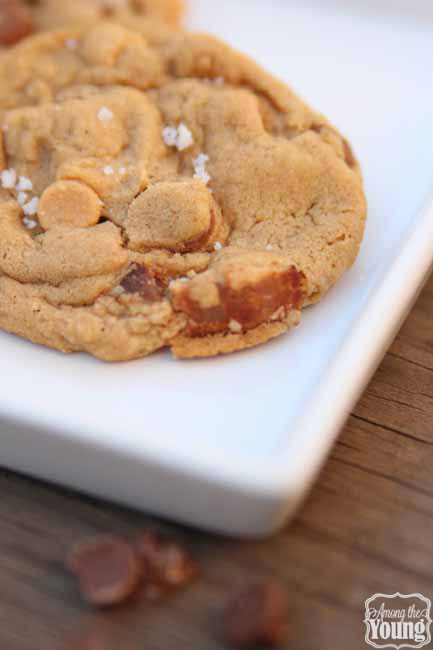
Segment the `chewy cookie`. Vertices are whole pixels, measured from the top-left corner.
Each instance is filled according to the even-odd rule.
[[[104,22],[89,28],[47,32],[28,38],[0,56],[0,119],[2,138],[0,209],[0,327],[32,340],[66,352],[84,350],[104,360],[131,360],[168,345],[177,357],[211,356],[250,347],[275,337],[299,322],[302,308],[321,299],[356,258],[363,234],[366,206],[360,172],[349,145],[323,117],[309,108],[293,92],[248,59],[211,36],[178,32],[152,39],[115,23]]]
[[[175,27],[179,24],[183,11],[183,5],[182,0],[0,0],[0,45],[7,46],[14,44],[35,31],[42,31],[60,28],[81,27],[89,26],[107,18],[116,21],[139,31],[150,32],[167,31],[168,26]]]

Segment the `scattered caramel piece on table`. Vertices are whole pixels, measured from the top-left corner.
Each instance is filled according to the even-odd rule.
[[[80,542],[73,548],[68,557],[67,564],[70,569],[78,578],[81,593],[84,599],[91,604],[98,607],[107,607],[121,604],[134,595],[139,585],[141,576],[139,561],[134,549],[123,539],[119,537],[104,537],[88,541]]]
[[[225,638],[232,646],[242,648],[251,648],[261,645],[272,647],[278,646],[285,640],[288,621],[288,598],[287,593],[283,586],[276,582],[270,581],[247,588],[231,600],[225,612],[224,623]]]

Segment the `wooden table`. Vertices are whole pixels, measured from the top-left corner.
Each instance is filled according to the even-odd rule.
[[[0,475],[0,650],[87,650],[87,645],[68,643],[80,637],[95,640],[90,650],[212,650],[225,648],[218,635],[217,617],[226,596],[249,581],[277,575],[286,583],[291,599],[289,648],[300,650],[365,650],[364,601],[375,593],[418,592],[433,599],[433,311],[433,276],[348,423],[309,499],[289,528],[273,539],[262,543],[243,543],[222,539],[159,522],[158,526],[173,533],[190,546],[203,566],[203,577],[196,585],[157,607],[141,602],[108,614],[90,612],[80,601],[73,581],[63,568],[63,558],[72,541],[103,532],[131,533],[150,523],[148,517],[3,471]],[[102,644],[104,636],[111,639],[111,646]]]

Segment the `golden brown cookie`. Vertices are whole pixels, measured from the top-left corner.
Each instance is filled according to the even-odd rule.
[[[93,27],[43,33],[26,39],[0,56],[0,119],[2,137],[0,211],[0,327],[65,352],[84,350],[107,361],[137,358],[169,345],[177,357],[210,356],[257,345],[298,324],[302,308],[320,299],[355,260],[363,235],[366,206],[359,168],[348,143],[321,115],[311,110],[288,88],[245,57],[211,36],[178,32],[148,37],[113,22],[102,22]]]
[[[48,30],[65,27],[88,26],[104,19],[111,19],[123,21],[139,22],[143,20],[156,20],[165,22],[174,26],[179,23],[183,10],[182,0],[37,0],[23,0],[30,8],[36,28],[40,30]]]

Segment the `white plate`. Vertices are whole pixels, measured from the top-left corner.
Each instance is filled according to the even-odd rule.
[[[365,385],[425,279],[433,259],[433,203],[426,200],[433,186],[433,10],[430,2],[410,2],[411,12],[400,15],[401,0],[353,4],[350,11],[346,2],[263,0],[194,0],[189,24],[224,36],[292,84],[311,103],[330,117],[351,139],[364,167],[370,210],[365,243],[357,264],[321,304],[305,312],[301,328],[261,348],[214,360],[175,362],[164,352],[142,361],[109,366],[84,355],[64,356],[3,333],[0,337],[2,380],[0,396],[2,465],[185,522],[232,534],[253,536],[266,535],[284,523],[307,491],[329,451],[349,411]]]

